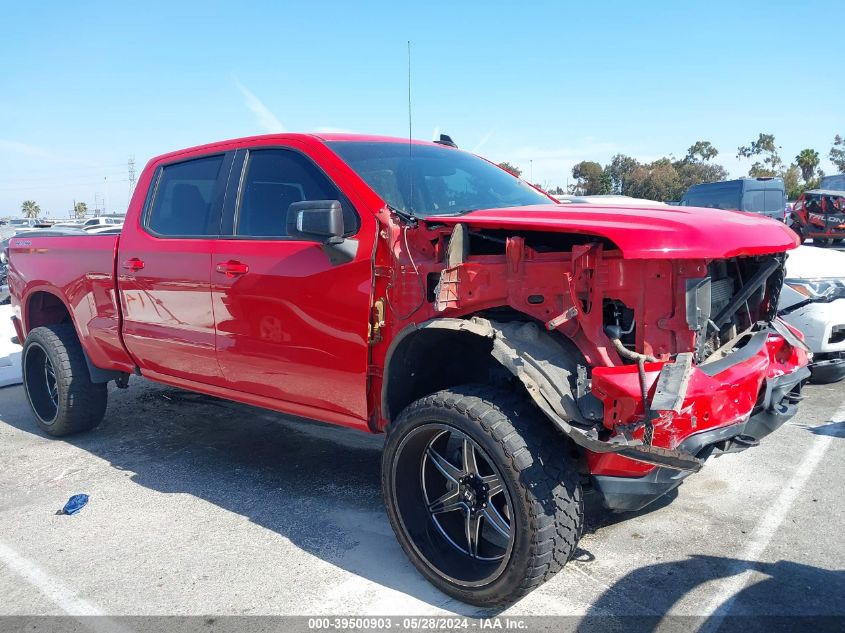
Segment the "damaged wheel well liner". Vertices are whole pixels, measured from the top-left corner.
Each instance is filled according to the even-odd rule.
[[[599,439],[596,420],[587,420],[575,396],[574,383],[578,371],[577,356],[553,335],[544,331],[534,321],[501,323],[477,317],[467,319],[441,318],[409,326],[396,337],[387,356],[382,396],[382,408],[386,419],[392,419],[406,406],[418,398],[443,388],[471,382],[489,383],[502,368],[518,379],[533,402],[560,431],[581,447],[599,453],[613,452],[639,461],[680,470],[698,471],[703,462],[687,453],[627,441],[618,436],[606,441]]]

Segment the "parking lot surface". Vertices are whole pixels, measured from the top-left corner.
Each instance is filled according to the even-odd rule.
[[[56,441],[37,431],[20,385],[0,390],[0,615],[57,614],[297,614],[439,614],[490,615],[441,595],[416,572],[399,547],[383,512],[379,484],[381,438],[305,421],[134,380],[129,390],[112,390],[105,422],[91,433]],[[845,479],[845,389],[840,385],[808,387],[798,416],[757,448],[711,460],[702,472],[688,479],[673,496],[637,514],[615,515],[602,511],[588,495],[588,525],[574,560],[549,582],[505,611],[504,615],[629,614],[760,614],[845,615],[845,555],[842,492]],[[56,515],[69,496],[87,492],[91,502],[76,516]]]

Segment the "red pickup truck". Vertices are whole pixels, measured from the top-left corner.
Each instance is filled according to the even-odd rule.
[[[630,208],[561,204],[483,159],[455,148],[448,138],[432,143],[369,136],[282,134],[221,142],[163,155],[149,162],[142,174],[122,228],[111,235],[29,233],[11,239],[9,281],[23,357],[24,388],[40,429],[54,437],[93,428],[105,415],[108,381],[125,388],[131,375],[223,398],[386,435],[382,477],[387,514],[402,546],[418,569],[441,590],[466,602],[488,606],[506,604],[542,583],[567,562],[583,529],[582,489],[593,490],[614,510],[637,510],[679,485],[712,455],[752,447],[794,414],[809,359],[800,334],[775,317],[786,251],[797,246],[796,234],[779,222],[734,212],[662,206]]]

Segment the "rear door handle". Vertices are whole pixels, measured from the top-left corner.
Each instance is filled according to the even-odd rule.
[[[123,268],[130,271],[135,272],[144,268],[145,264],[141,259],[137,258],[130,258],[129,260],[125,261],[122,265]]]
[[[231,260],[226,262],[217,264],[216,269],[217,273],[225,274],[227,278],[231,278],[246,274],[249,270],[248,265],[235,260]]]

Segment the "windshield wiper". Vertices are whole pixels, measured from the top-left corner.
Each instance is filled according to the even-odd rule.
[[[385,203],[387,208],[393,213],[406,222],[410,226],[415,226],[418,224],[418,220],[416,216],[411,212],[404,211],[397,208],[393,206],[388,203]]]

